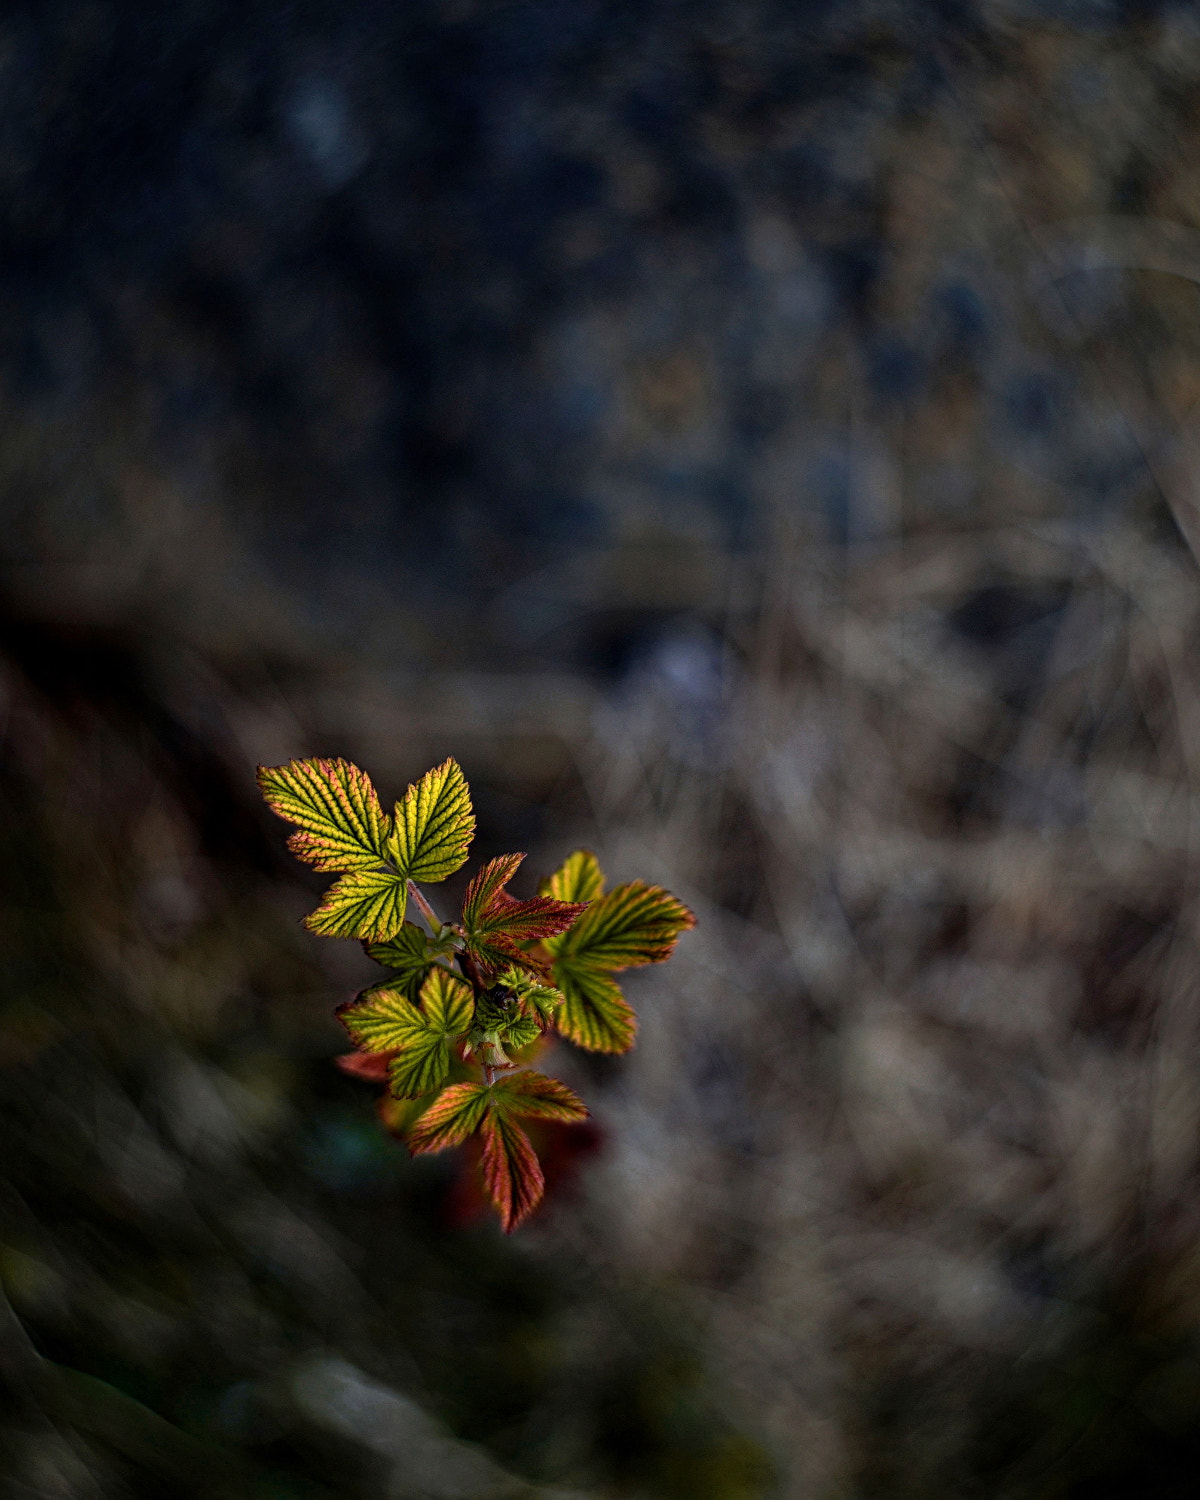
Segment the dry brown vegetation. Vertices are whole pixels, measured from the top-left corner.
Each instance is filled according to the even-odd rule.
[[[0,1266],[5,1292],[1,1465],[14,1496],[546,1495],[1036,1500],[1191,1494],[1200,1453],[1200,1012],[1195,835],[1200,769],[1198,32],[1186,8],[1072,25],[1004,6],[958,30],[848,6],[820,40],[767,6],[698,11],[693,35],[657,9],[637,36],[603,31],[573,89],[527,79],[492,120],[515,203],[524,140],[591,164],[609,186],[510,244],[485,239],[500,214],[417,132],[400,259],[384,175],[351,178],[336,206],[355,249],[337,275],[318,206],[223,209],[178,274],[100,260],[84,305],[6,309],[0,814]],[[255,797],[252,767],[306,754],[347,755],[389,792],[452,753],[477,793],[480,855],[525,847],[534,873],[585,841],[616,880],[643,875],[679,893],[700,918],[668,968],[631,979],[642,1041],[625,1061],[560,1061],[596,1105],[603,1141],[513,1246],[464,1218],[466,1197],[437,1163],[412,1164],[378,1127],[369,1093],[330,1064],[344,1043],[330,1014],[372,971],[353,946],[309,941],[297,924],[313,898]],[[451,68],[429,39],[489,41],[507,12],[466,5],[421,23],[432,78]],[[29,330],[62,378],[49,396],[22,394],[14,351]],[[380,457],[389,403],[405,412],[403,485]],[[171,417],[179,392],[222,393],[196,417]],[[102,46],[81,21],[62,67]],[[232,62],[204,100],[242,98]],[[555,533],[571,501],[600,521]]]

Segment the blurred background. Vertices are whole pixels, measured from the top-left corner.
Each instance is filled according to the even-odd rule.
[[[389,0],[13,1],[0,19],[0,1483],[11,1497],[809,1500],[1193,1496],[1200,1459],[1200,746],[1200,12],[1153,0]],[[464,765],[480,814],[477,854],[530,850],[522,893],[581,842],[614,878],[662,881],[698,912],[672,963],[630,977],[642,1040],[621,1060],[557,1050],[547,1064],[593,1105],[595,1126],[559,1144],[545,1211],[506,1241],[453,1159],[412,1160],[380,1126],[372,1090],[332,1064],[347,1043],[331,1012],[374,972],[355,945],[311,938],[298,923],[325,882],[293,861],[254,787],[253,766],[311,753],[354,758],[389,798],[447,754]]]

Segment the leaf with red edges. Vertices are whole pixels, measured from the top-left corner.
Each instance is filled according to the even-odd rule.
[[[406,883],[402,878],[386,870],[359,869],[343,875],[326,892],[319,907],[304,919],[304,926],[317,935],[363,939],[372,942],[387,941],[402,929],[407,897]]]
[[[488,1089],[483,1083],[460,1083],[447,1087],[420,1116],[408,1134],[408,1146],[413,1155],[436,1152],[459,1144],[478,1129],[486,1113]]]
[[[397,803],[387,851],[401,873],[419,883],[438,883],[458,869],[466,861],[475,823],[468,787],[458,764],[451,757],[408,788],[403,800]]]
[[[432,1092],[444,1082],[451,1067],[451,1045],[469,1030],[474,1012],[474,996],[469,985],[437,963],[431,969],[420,990],[421,1006],[414,1005],[399,989],[384,985],[365,992],[355,1002],[339,1007],[337,1014],[356,1044],[366,1051],[391,1053],[388,1075],[392,1093],[398,1097],[415,1097]]]
[[[448,1087],[421,1115],[408,1131],[408,1144],[413,1155],[436,1151],[462,1143],[478,1129],[483,1139],[483,1169],[488,1190],[507,1233],[529,1216],[542,1197],[542,1173],[529,1138],[516,1122],[520,1119],[573,1123],[587,1119],[587,1109],[573,1092],[558,1080],[526,1071],[496,1079],[492,1084],[465,1083]]]
[[[510,1233],[528,1218],[541,1201],[544,1193],[544,1179],[540,1164],[529,1138],[513,1118],[500,1111],[489,1110],[481,1130],[483,1142],[482,1169],[487,1190],[499,1214],[504,1233]]]
[[[588,1118],[587,1108],[570,1088],[556,1079],[531,1071],[524,1071],[497,1079],[491,1089],[490,1108],[515,1116],[572,1123]]]
[[[679,934],[695,926],[695,916],[685,905],[663,888],[636,881],[617,887],[590,903],[587,911],[567,934],[546,945],[557,955],[584,959],[590,967],[610,971],[661,962],[672,956]]]
[[[539,894],[551,896],[558,900],[574,902],[592,902],[602,894],[604,886],[604,878],[595,855],[588,849],[579,849],[572,852],[556,872],[542,881],[539,887]]]
[[[449,957],[452,952],[453,933],[432,938],[413,923],[405,921],[397,933],[388,942],[364,944],[368,956],[395,971],[389,984],[401,990],[410,999],[415,1001],[430,967],[437,959]]]
[[[525,1131],[515,1122],[520,1119],[574,1123],[585,1120],[588,1111],[572,1090],[557,1080],[531,1071],[500,1077],[489,1087],[486,1116],[480,1128],[484,1144],[482,1164],[486,1186],[498,1211],[504,1231],[510,1233],[531,1214],[541,1200],[544,1189],[543,1175],[535,1152]]]
[[[552,972],[564,997],[563,1003],[552,1017],[553,1027],[564,1037],[586,1050],[610,1053],[624,1053],[634,1045],[638,1028],[637,1016],[625,999],[619,986],[609,973],[588,968],[569,959],[557,959]]]
[[[277,815],[297,825],[298,831],[288,838],[291,852],[323,872],[342,872],[379,866],[385,860],[385,846],[392,830],[392,820],[384,814],[369,776],[352,763],[339,759],[305,759],[274,767],[259,766],[256,777],[266,803]]]

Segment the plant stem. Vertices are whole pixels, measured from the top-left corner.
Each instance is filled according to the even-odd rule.
[[[410,878],[407,882],[408,893],[423,915],[430,927],[432,935],[437,936],[443,929],[443,925],[431,906]],[[465,953],[459,952],[455,955],[466,976],[472,983],[472,988],[477,994],[481,985],[477,972]],[[486,1083],[489,1088],[495,1080],[495,1070],[485,1062],[482,1066]]]
[[[436,936],[442,929],[443,925],[428,902],[410,878],[407,882],[408,892],[430,926],[432,934]]]

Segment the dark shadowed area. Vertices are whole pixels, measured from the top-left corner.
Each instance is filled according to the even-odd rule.
[[[376,1500],[1089,1500],[1193,1496],[1200,1457],[1200,647],[1200,12],[1153,0],[647,0],[37,1],[0,14],[0,1483],[13,1500]],[[379,1123],[374,1089],[333,1065],[348,1043],[332,1011],[375,975],[355,943],[314,939],[299,924],[327,882],[293,860],[254,788],[255,764],[346,755],[391,799],[450,754],[472,783],[481,856],[529,850],[517,895],[585,843],[615,880],[661,881],[698,914],[671,963],[628,978],[642,1034],[624,1059],[556,1048],[546,1065],[591,1103],[595,1120],[548,1143],[546,1208],[508,1239],[484,1212],[471,1158],[411,1158]]]

